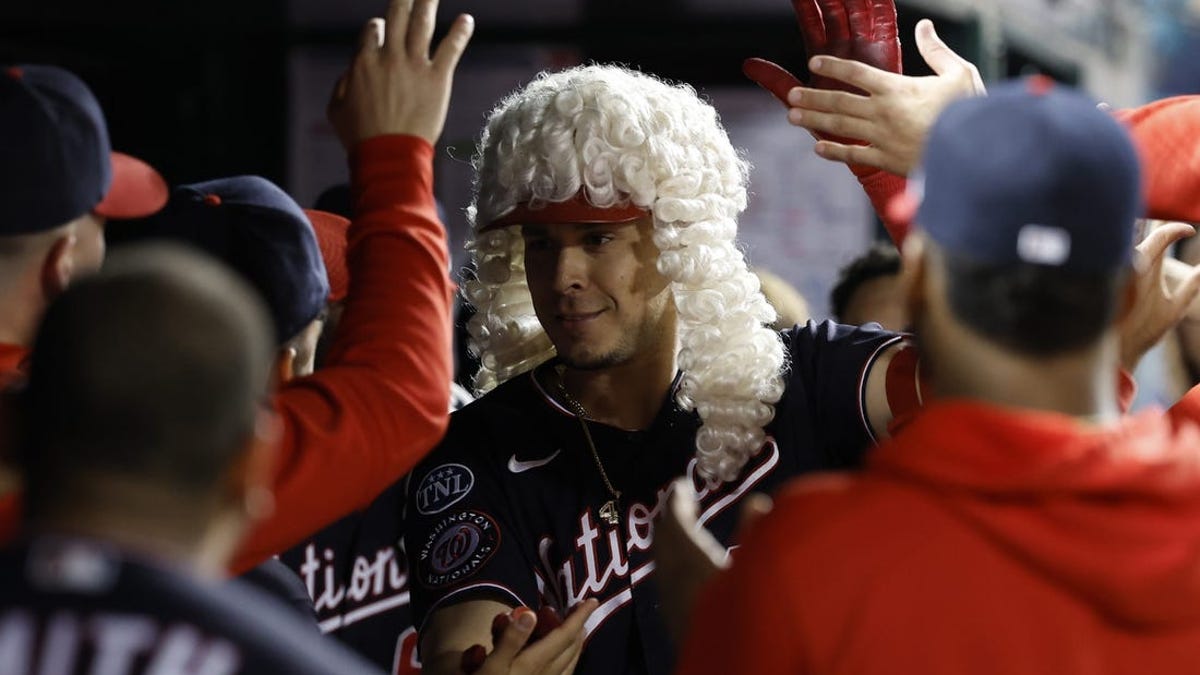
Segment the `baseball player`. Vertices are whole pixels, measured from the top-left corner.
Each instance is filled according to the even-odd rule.
[[[900,259],[899,253],[890,243],[873,243],[869,249],[839,270],[837,281],[830,293],[830,308],[833,317],[840,323],[860,324],[872,321],[892,330],[903,330],[908,326],[899,281]]]
[[[394,675],[420,672],[416,634],[410,611],[409,569],[399,544],[402,531],[403,482],[399,482],[383,492],[369,506],[336,521],[297,546],[281,553],[278,558],[302,581],[309,608],[315,609],[320,629]],[[349,284],[345,256],[347,221],[328,217],[312,220],[329,281],[330,292],[318,350],[318,369],[323,363],[321,346],[335,331]],[[469,392],[452,382],[450,410],[457,410],[471,400]],[[343,193],[339,186],[325,191],[317,201],[317,207],[342,208],[335,197]]]
[[[49,308],[32,351],[29,381],[15,403],[22,414],[17,443],[27,493],[25,540],[0,554],[0,655],[5,673],[91,672],[124,675],[159,673],[377,673],[348,651],[320,640],[286,609],[249,587],[222,584],[219,580],[245,526],[269,504],[270,468],[279,430],[275,416],[262,407],[272,374],[270,327],[256,293],[215,263],[177,249],[145,248],[114,256],[103,272],[71,286]]]
[[[432,144],[441,132],[448,103],[452,73],[474,27],[469,16],[459,17],[433,54],[429,53],[436,3],[432,0],[395,0],[388,8],[388,21],[374,20],[366,26],[357,58],[339,84],[330,105],[331,122],[350,154],[356,209],[347,251],[352,289],[325,369],[309,377],[298,378],[284,385],[274,401],[284,422],[275,495],[277,509],[248,535],[233,563],[234,572],[243,572],[356,508],[360,508],[411,468],[444,433],[452,362],[448,324],[453,288],[448,278],[444,228],[437,219],[432,192]],[[13,511],[0,509],[0,523],[16,522]]]
[[[132,157],[111,150],[105,118],[92,92],[72,73],[47,65],[13,65],[0,68],[0,181],[0,199],[6,214],[0,226],[0,389],[21,380],[21,367],[45,305],[74,279],[99,268],[104,252],[103,228],[107,218],[145,216],[161,207],[168,196],[165,182],[151,167]],[[19,482],[6,457],[0,456],[0,513],[16,511]],[[10,537],[17,518],[0,518],[0,542]]]
[[[344,234],[349,223],[338,215],[317,211],[304,211],[277,186],[257,176],[241,176],[176,187],[166,207],[153,217],[134,222],[125,222],[108,233],[110,250],[150,241],[165,241],[189,246],[213,257],[240,275],[265,300],[279,348],[274,369],[281,383],[312,373],[318,338],[324,326],[327,298],[331,293],[315,230],[320,223],[323,229],[339,229]],[[270,559],[242,575],[243,579],[288,602],[315,628],[315,616],[309,592],[297,575],[279,560]]]
[[[0,194],[6,214],[0,227],[0,303],[0,385],[19,377],[19,368],[45,305],[73,279],[100,268],[104,252],[103,226],[108,219],[146,216],[160,209],[167,200],[167,187],[160,175],[142,161],[111,150],[105,118],[92,92],[75,75],[54,66],[25,64],[0,67],[0,143],[5,149],[0,160],[3,183]]]
[[[515,607],[585,608],[586,647],[567,640],[560,655],[547,655],[546,642],[559,637],[554,630],[528,650],[529,660],[549,659],[558,673],[575,664],[579,673],[669,672],[675,655],[661,617],[652,560],[653,522],[676,475],[687,474],[701,507],[702,524],[729,545],[740,501],[750,490],[769,491],[783,478],[815,469],[854,466],[891,417],[886,384],[888,367],[905,342],[897,333],[813,323],[778,334],[761,325],[773,317],[735,243],[736,215],[746,204],[746,170],[711,109],[689,89],[617,68],[594,66],[545,75],[503,101],[487,122],[478,158],[478,191],[473,209],[476,279],[466,286],[468,297],[479,309],[471,328],[484,365],[476,384],[490,393],[455,415],[444,443],[410,476],[405,543],[410,562],[422,660],[427,672],[455,672],[473,644],[488,645],[493,616]],[[863,40],[895,40],[883,30],[858,36]],[[874,25],[894,23],[894,9]],[[498,648],[488,659],[510,657]]]
[[[330,287],[311,220],[345,221],[337,215],[301,209],[286,193],[266,179],[255,176],[240,176],[175,187],[166,208],[151,218],[121,224],[109,234],[109,245],[115,249],[134,242],[167,241],[184,244],[210,255],[236,271],[260,294],[267,306],[280,347],[278,370],[282,383],[311,373]]]
[[[903,250],[910,309],[927,358],[935,364],[939,396],[910,424],[872,453],[863,474],[800,479],[777,496],[774,510],[750,527],[728,570],[707,588],[695,610],[679,673],[1095,673],[1191,673],[1200,643],[1200,591],[1194,571],[1200,566],[1200,428],[1188,423],[1176,427],[1155,410],[1122,419],[1110,372],[1120,364],[1119,323],[1142,291],[1129,262],[1134,220],[1141,212],[1138,161],[1129,134],[1085,96],[1033,79],[995,88],[989,97],[955,102],[938,118],[922,155],[923,197],[913,194],[916,226]],[[1162,255],[1171,239],[1156,231],[1151,281],[1159,286]],[[1197,296],[1195,278],[1172,301],[1181,308]]]
[[[815,149],[821,157],[846,163],[858,174],[871,169],[905,175],[915,167],[924,141],[938,112],[955,99],[986,94],[977,69],[942,42],[929,19],[916,26],[915,45],[936,76],[930,77],[903,76],[897,70],[883,68],[859,58],[841,58],[836,54],[823,54],[810,59],[808,66],[821,88],[806,87],[777,65],[746,71],[788,107],[788,121],[813,133],[819,139]],[[1194,136],[1200,117],[1200,96],[1181,96],[1156,101],[1137,108],[1112,112],[1130,131],[1144,166],[1146,197],[1143,217],[1171,221],[1200,222],[1200,209],[1192,196],[1197,188],[1198,176],[1179,143]],[[1133,399],[1134,385],[1130,374],[1144,353],[1154,345],[1178,317],[1163,315],[1164,322],[1151,323],[1132,320],[1122,326],[1122,399],[1125,409]],[[910,224],[894,211],[904,201],[902,184],[887,180],[867,192],[897,247],[902,245]],[[1200,392],[1190,391],[1167,412],[1173,419],[1200,420]],[[1197,271],[1191,265],[1167,265],[1166,284],[1171,288],[1187,288]],[[1200,315],[1200,302],[1187,310],[1192,319]]]

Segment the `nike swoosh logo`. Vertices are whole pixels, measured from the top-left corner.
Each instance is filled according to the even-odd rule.
[[[552,454],[542,459],[523,461],[518,460],[515,454],[511,456],[508,462],[508,469],[513,473],[520,473],[543,466],[551,462],[563,451],[560,449]]]

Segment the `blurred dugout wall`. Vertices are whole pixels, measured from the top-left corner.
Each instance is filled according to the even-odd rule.
[[[202,4],[150,0],[47,0],[36,3],[0,3],[0,61],[50,61],[78,71],[95,89],[109,117],[115,146],[150,160],[174,183],[232,174],[257,173],[282,183],[306,206],[324,186],[346,179],[342,153],[324,119],[325,96],[353,50],[361,22],[384,9],[386,0],[211,0]],[[500,96],[525,82],[540,70],[593,61],[619,62],[693,85],[719,109],[734,141],[753,164],[751,206],[741,223],[749,257],[795,283],[821,317],[834,271],[880,233],[857,184],[842,167],[822,162],[811,153],[811,139],[785,122],[781,108],[742,77],[739,63],[750,55],[773,59],[805,77],[804,60],[789,1],[779,0],[442,0],[442,18],[467,10],[479,19],[475,41],[460,69],[453,107],[437,160],[438,196],[446,207],[456,266],[465,265],[463,209],[470,197],[470,154],[486,113]],[[1039,72],[1082,86],[1119,106],[1144,100],[1152,55],[1140,9],[1149,0],[899,0],[906,73],[927,73],[911,43],[916,20],[932,17],[945,40],[979,66],[987,79]]]

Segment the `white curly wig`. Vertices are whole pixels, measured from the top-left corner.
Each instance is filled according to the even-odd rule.
[[[683,373],[676,400],[687,410],[697,410],[703,424],[696,435],[697,467],[706,478],[731,481],[764,443],[764,430],[783,391],[784,348],[778,334],[766,326],[775,317],[736,243],[736,217],[745,207],[748,166],[733,148],[715,110],[687,86],[673,86],[651,76],[618,67],[592,65],[543,75],[502,101],[488,119],[475,160],[477,174],[475,201],[467,211],[474,235],[468,245],[474,256],[475,278],[464,285],[467,298],[479,310],[470,323],[471,347],[483,362],[474,384],[481,393],[554,357],[554,348],[536,317],[525,277],[523,243],[518,227],[479,231],[523,203],[530,207],[572,199],[583,189],[590,204],[600,208],[632,203],[653,213],[659,272],[669,280],[678,315],[679,365]]]

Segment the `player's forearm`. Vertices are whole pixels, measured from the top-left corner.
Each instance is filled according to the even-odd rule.
[[[420,627],[422,673],[426,675],[461,675],[463,652],[475,645],[484,645],[490,652],[493,647],[492,625],[497,615],[506,613],[513,609],[511,605],[490,600],[472,600],[436,609]]]

